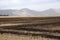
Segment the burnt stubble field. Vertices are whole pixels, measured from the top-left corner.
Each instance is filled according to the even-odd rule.
[[[60,17],[0,17],[0,40],[60,40]]]

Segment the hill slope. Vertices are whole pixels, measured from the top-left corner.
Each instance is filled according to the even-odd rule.
[[[4,16],[2,15],[14,16],[60,16],[60,9],[50,9],[43,11],[38,11],[32,10],[25,8],[24,8],[20,10],[15,9],[17,10],[8,9],[10,10],[0,10],[0,15],[1,15]]]

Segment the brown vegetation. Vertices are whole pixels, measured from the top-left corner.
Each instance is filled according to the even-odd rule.
[[[60,38],[60,17],[12,17],[14,18],[8,17],[9,18],[3,17],[5,18],[0,18],[0,35],[1,39],[0,37],[1,40],[59,40]],[[2,36],[3,36],[3,37],[2,38]],[[16,38],[17,38],[18,39],[16,39]]]

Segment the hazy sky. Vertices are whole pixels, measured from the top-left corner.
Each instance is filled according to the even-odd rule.
[[[60,0],[0,0],[0,9],[18,9],[27,8],[35,10],[40,10],[38,11],[47,9],[52,8],[60,8]]]

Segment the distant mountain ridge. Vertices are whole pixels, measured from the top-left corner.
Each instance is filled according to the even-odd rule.
[[[24,9],[18,10],[14,9],[16,10],[9,9],[11,10],[0,10],[0,15],[5,16],[3,15],[14,16],[60,16],[60,9],[50,9],[43,11],[39,11],[31,10],[26,8],[22,8]]]

